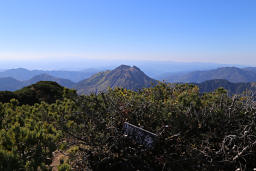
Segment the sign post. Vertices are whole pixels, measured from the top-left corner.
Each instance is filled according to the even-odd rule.
[[[157,139],[157,135],[144,129],[131,124],[127,122],[125,122],[124,125],[124,134],[128,136],[133,138],[136,142],[145,146],[149,148],[152,148],[156,139]]]

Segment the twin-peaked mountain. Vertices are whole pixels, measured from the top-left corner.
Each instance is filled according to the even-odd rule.
[[[153,79],[148,76],[137,67],[135,66],[131,67],[126,65],[122,65],[111,71],[100,72],[100,73],[94,75],[88,79],[82,81],[77,84],[76,84],[74,88],[78,90],[78,94],[87,94],[93,92],[99,92],[107,90],[108,87],[113,88],[118,87],[130,89],[135,90],[143,88],[149,87],[157,83],[157,81]]]

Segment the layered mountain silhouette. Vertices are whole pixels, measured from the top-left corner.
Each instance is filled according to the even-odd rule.
[[[95,93],[99,92],[106,91],[108,87],[113,88],[118,87],[130,89],[135,90],[152,86],[152,85],[157,83],[157,81],[153,79],[148,76],[137,67],[135,66],[131,67],[126,65],[122,65],[118,67],[111,71],[99,72],[101,73],[96,74],[91,77],[76,84],[74,88],[78,90],[78,94],[84,94]]]
[[[40,81],[52,81],[57,83],[64,87],[71,88],[76,84],[71,81],[66,79],[63,79],[55,77],[45,74],[41,74],[34,77],[29,80],[24,81],[20,81],[10,77],[2,78],[0,78],[0,91],[14,91],[22,88],[29,85],[34,84]]]
[[[22,82],[10,77],[5,77],[7,78],[0,78],[0,91],[14,91],[19,89],[23,87],[24,86]]]
[[[37,82],[42,81],[51,81],[56,82],[60,85],[68,88],[72,88],[75,84],[75,83],[67,79],[58,78],[47,74],[40,74],[42,75],[38,75],[27,81],[25,81],[22,83],[26,86],[37,83]]]
[[[220,79],[224,79],[234,83],[243,82],[256,82],[256,68],[250,67],[252,68],[244,68],[244,69],[233,67],[222,67],[224,68],[213,69],[215,70],[201,71],[197,71],[186,73],[180,74],[173,74],[164,78],[165,81],[172,82],[180,82],[187,83],[191,82],[198,83],[209,80]]]
[[[143,72],[135,66],[131,67],[126,65],[122,65],[118,67],[111,71],[109,70],[95,74],[89,78],[81,81],[77,83],[75,83],[67,79],[60,78],[56,77],[46,74],[40,74],[28,80],[24,81],[20,81],[10,77],[4,78],[0,78],[0,91],[14,91],[21,88],[35,83],[41,81],[52,81],[56,82],[62,86],[69,88],[73,88],[77,90],[79,94],[84,94],[95,93],[105,91],[110,87],[111,88],[119,87],[124,88],[135,90],[152,86],[152,85],[157,83],[157,81],[149,77]]]
[[[34,77],[38,75],[45,74],[50,75],[54,77],[60,77],[58,78],[68,79],[74,82],[77,82],[85,79],[100,71],[96,69],[88,69],[81,71],[53,71],[35,70],[29,70],[22,68],[18,68],[16,69],[11,69],[0,72],[0,78],[12,77],[13,78],[20,81],[23,81],[31,79]]]
[[[42,74],[43,74],[43,71],[39,70],[32,70],[32,71],[22,68],[18,68],[14,69],[11,69],[0,72],[0,78],[11,77],[17,80],[21,81],[28,80],[37,75]]]
[[[137,90],[143,88],[150,87],[158,82],[148,76],[136,66],[122,65],[112,70],[109,70],[92,75],[92,76],[77,83],[75,83],[69,80],[53,76],[45,73],[41,73],[25,81],[21,81],[13,78],[12,77],[0,78],[0,91],[14,91],[22,88],[36,83],[40,81],[52,81],[57,83],[62,86],[69,88],[76,89],[79,94],[86,94],[102,92],[106,91],[109,88],[113,88],[118,87],[125,88],[133,90]],[[197,71],[189,73],[175,75],[174,73],[169,80],[171,82],[189,82],[195,84],[199,87],[201,92],[208,92],[213,91],[218,88],[222,87],[228,90],[230,94],[239,94],[247,90],[256,91],[256,83],[252,83],[256,81],[256,68],[243,68],[243,69],[232,67],[226,67],[207,71]],[[28,71],[21,69],[17,70],[24,72]],[[14,70],[9,70],[9,72],[14,72]]]

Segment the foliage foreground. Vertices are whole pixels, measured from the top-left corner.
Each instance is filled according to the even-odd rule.
[[[160,84],[154,87],[141,90],[137,92],[124,89],[109,90],[105,93],[93,94],[86,96],[67,96],[67,92],[63,92],[63,98],[51,103],[42,102],[31,105],[25,104],[14,99],[7,103],[0,103],[0,170],[51,170],[55,152],[64,154],[58,166],[59,170],[159,170],[234,170],[238,168],[242,170],[251,170],[256,167],[256,106],[251,96],[244,95],[229,97],[223,88],[210,93],[200,94],[198,87],[190,85],[175,85]],[[158,135],[158,138],[153,148],[147,148],[137,143],[132,139],[123,135],[123,125],[125,121],[141,127]]]

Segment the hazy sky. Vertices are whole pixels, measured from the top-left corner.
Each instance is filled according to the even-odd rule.
[[[123,60],[160,60],[192,62],[208,62],[256,65],[256,0],[0,0],[0,63],[4,64],[12,62],[21,62],[28,61],[37,62],[44,61],[44,63],[56,61],[79,61],[85,59],[107,59],[107,58]]]

